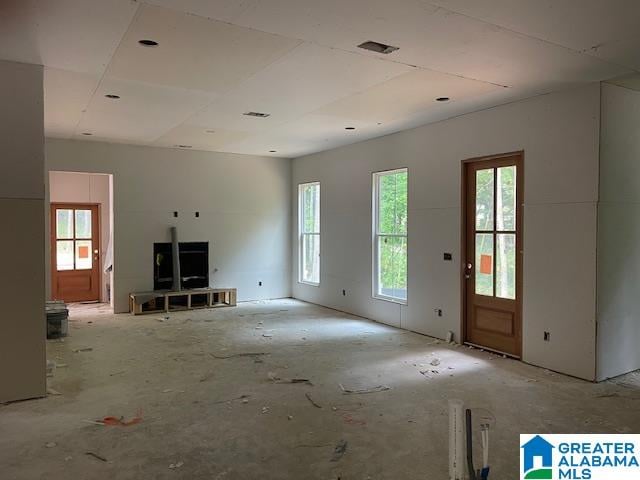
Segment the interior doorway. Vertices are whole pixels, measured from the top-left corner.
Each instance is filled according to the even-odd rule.
[[[522,252],[523,152],[518,152],[470,160],[463,162],[463,249],[465,261],[463,267],[463,338],[464,342],[520,358],[522,353]]]
[[[100,301],[100,241],[99,204],[71,204],[51,203],[52,297],[67,302]]]
[[[50,204],[49,235],[50,255],[48,281],[50,287],[48,291],[50,300],[62,300],[67,303],[78,302],[91,302],[112,303],[113,279],[113,177],[109,174],[78,172],[49,171],[48,195]]]

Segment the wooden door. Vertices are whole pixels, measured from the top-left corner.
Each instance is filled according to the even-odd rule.
[[[466,255],[463,271],[463,329],[465,342],[520,358],[522,350],[522,250],[523,156],[521,152],[467,161],[463,163],[464,220],[463,251]]]
[[[87,204],[51,204],[51,244],[52,298],[66,302],[97,301],[100,297],[100,283],[99,206]]]

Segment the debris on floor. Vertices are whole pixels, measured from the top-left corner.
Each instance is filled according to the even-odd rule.
[[[180,461],[179,462],[173,463],[172,462],[169,466],[169,469],[174,469],[181,468],[184,464],[184,462]]]
[[[250,395],[243,395],[245,394],[229,399],[216,401],[211,404],[217,405],[215,404],[222,404],[224,403],[231,404],[231,402],[238,400],[242,400],[243,403],[248,403],[248,398],[249,400]]]
[[[614,393],[607,393],[599,395],[596,395],[595,398],[613,398],[621,396],[616,392],[612,392]]]
[[[342,415],[343,421],[346,424],[350,425],[363,426],[367,424],[368,423],[364,420],[355,418],[350,414],[346,413]]]
[[[341,383],[339,385],[344,395],[359,394],[367,394],[380,392],[387,391],[392,388],[384,385],[382,385],[367,388],[357,389],[351,389],[345,388]]]
[[[48,387],[47,390],[47,395],[56,396],[58,396],[63,395],[60,392],[50,387]]]
[[[306,384],[312,386],[314,385],[309,379],[303,378],[280,378],[277,374],[273,372],[269,372],[268,377],[273,383],[284,384]]]
[[[93,351],[93,348],[91,347],[85,347],[83,348],[73,349],[74,354],[75,353],[88,352]]]
[[[430,363],[430,365],[435,366],[436,366],[440,365],[441,361],[440,360],[436,358],[437,359],[433,359]]]
[[[315,402],[309,393],[305,393],[305,396],[314,407],[321,409],[323,408],[322,406]]]
[[[104,462],[108,462],[108,460],[106,458],[99,455],[93,452],[89,451],[88,450],[85,454],[94,458],[100,461]]]
[[[57,446],[57,443],[55,442],[47,442],[45,445],[46,448],[53,448]]]
[[[338,462],[345,454],[347,450],[348,445],[348,441],[342,440],[335,446],[334,451],[331,460],[331,462]]]
[[[129,420],[126,420],[122,415],[121,417],[107,416],[100,420],[95,421],[96,424],[101,424],[105,426],[130,426],[135,425],[142,422],[142,415],[140,411],[136,415]]]
[[[259,352],[255,353],[240,353],[228,355],[218,355],[211,353],[209,355],[216,359],[227,359],[239,357],[258,357],[262,356],[269,355],[271,354],[264,352]]]
[[[171,321],[160,324],[149,316],[135,319],[127,315],[86,316],[71,309],[72,325],[81,325],[64,341],[47,341],[47,358],[56,361],[54,377],[46,380],[64,395],[5,407],[0,404],[0,464],[4,478],[42,478],[64,469],[66,478],[121,477],[140,465],[143,478],[197,477],[204,471],[213,480],[229,469],[223,480],[285,476],[298,479],[366,480],[367,476],[404,479],[409,471],[422,471],[426,478],[445,478],[447,442],[438,442],[426,453],[402,448],[389,462],[387,442],[376,440],[378,433],[388,434],[390,443],[420,442],[426,430],[436,435],[447,429],[442,400],[454,394],[482,405],[507,406],[497,435],[508,439],[536,421],[518,415],[518,404],[534,398],[537,410],[549,415],[545,420],[559,428],[576,431],[609,429],[613,433],[631,433],[639,430],[640,373],[628,389],[612,381],[597,385],[558,375],[551,378],[540,369],[518,362],[487,359],[500,356],[445,343],[429,345],[434,339],[411,333],[401,335],[391,328],[300,302],[286,319],[271,317],[237,319],[248,307],[172,314]],[[506,474],[499,478],[517,478],[517,467],[510,458],[496,456],[492,467]],[[119,426],[133,417],[139,406],[144,407],[144,419],[138,426]],[[480,390],[467,373],[481,376],[487,387]],[[104,415],[113,415],[115,425],[105,425]],[[503,404],[504,395],[512,395],[519,401]],[[82,347],[93,347],[91,353],[72,353]],[[563,415],[576,407],[581,411],[579,416]],[[254,449],[249,455],[237,454],[237,449]],[[259,320],[264,320],[264,330],[253,330]],[[429,455],[437,455],[445,461],[432,463]],[[349,443],[334,454],[341,439]],[[275,335],[271,340],[260,338],[264,332]],[[303,384],[273,385],[288,380]],[[57,447],[45,447],[46,442],[57,443]],[[476,420],[483,416],[474,409]]]

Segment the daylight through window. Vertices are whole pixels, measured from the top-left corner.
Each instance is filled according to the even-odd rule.
[[[319,285],[320,281],[320,186],[319,182],[300,184],[299,186],[299,281],[303,283],[307,283],[315,285]]]
[[[405,303],[407,299],[407,209],[408,173],[406,169],[374,173],[374,297]]]

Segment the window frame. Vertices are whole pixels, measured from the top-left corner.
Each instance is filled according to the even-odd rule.
[[[318,239],[319,249],[318,256],[321,257],[321,187],[319,181],[313,181],[298,184],[298,283],[316,287],[320,287],[321,273],[321,269],[320,258],[318,261],[318,282],[307,281],[303,278],[304,266],[304,242],[305,236],[316,236]],[[317,186],[318,190],[318,225],[319,227],[317,232],[304,232],[304,197],[303,195],[304,187]]]
[[[408,275],[409,270],[408,253],[408,235],[409,231],[408,222],[409,198],[408,171],[407,167],[393,169],[375,172],[372,173],[372,297],[376,299],[398,304],[403,305],[408,305],[409,296]],[[380,211],[379,198],[379,179],[384,176],[396,174],[399,173],[407,173],[407,226],[405,234],[383,234],[379,232],[379,215]],[[380,275],[379,260],[379,237],[396,238],[404,238],[407,245],[407,280],[406,299],[386,295],[379,293],[379,279]]]

